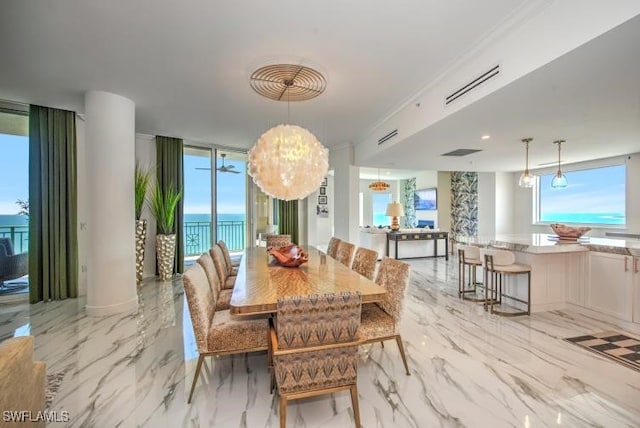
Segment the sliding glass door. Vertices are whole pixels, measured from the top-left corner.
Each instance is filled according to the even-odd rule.
[[[243,153],[217,149],[216,154],[216,193],[216,201],[215,206],[217,226],[216,231],[216,239],[225,241],[230,251],[243,251],[249,243],[247,237],[248,224],[247,205],[247,180],[248,176],[246,171],[247,155]]]
[[[183,158],[184,184],[184,197],[183,201],[184,207],[184,253],[186,261],[197,257],[212,247],[212,213],[213,209],[212,200],[212,176],[211,172],[212,158],[212,149],[208,148],[185,146]]]

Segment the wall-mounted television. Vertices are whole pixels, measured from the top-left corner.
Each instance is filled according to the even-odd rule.
[[[429,188],[427,189],[416,190],[414,194],[414,207],[416,211],[423,210],[437,210],[437,188]]]

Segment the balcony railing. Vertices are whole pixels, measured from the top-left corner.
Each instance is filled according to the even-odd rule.
[[[211,222],[184,222],[185,256],[199,255],[211,248]],[[245,221],[219,221],[217,224],[217,239],[225,241],[230,251],[244,250],[246,244],[246,236]],[[0,237],[7,237],[11,239],[12,245],[15,253],[22,253],[28,251],[28,243],[29,233],[28,226],[24,225],[20,226],[0,226]]]
[[[7,237],[11,240],[14,253],[17,254],[29,251],[28,250],[28,243],[29,233],[28,226],[24,225],[16,226],[8,225],[10,226],[0,226],[0,237]]]
[[[185,256],[199,255],[207,251],[212,247],[211,236],[211,222],[185,222],[183,228],[185,244]],[[230,251],[242,250],[246,247],[245,228],[245,221],[217,221],[217,239],[225,242]]]

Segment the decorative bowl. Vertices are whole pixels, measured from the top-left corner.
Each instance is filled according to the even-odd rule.
[[[287,267],[298,267],[302,264],[308,261],[308,255],[303,249],[295,244],[291,244],[283,247],[269,247],[267,251],[275,260],[280,266]]]
[[[559,239],[566,240],[577,240],[592,229],[589,227],[573,227],[563,224],[555,223],[550,225],[553,231],[558,235]]]

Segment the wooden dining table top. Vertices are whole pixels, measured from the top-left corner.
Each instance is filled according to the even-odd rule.
[[[267,253],[264,247],[246,249],[239,267],[230,303],[230,313],[236,315],[247,315],[277,313],[277,300],[282,297],[289,296],[331,293],[338,293],[346,291],[361,291],[363,302],[371,302],[382,301],[387,290],[313,247],[305,247],[309,261],[298,267],[283,267],[278,265],[272,256]]]

